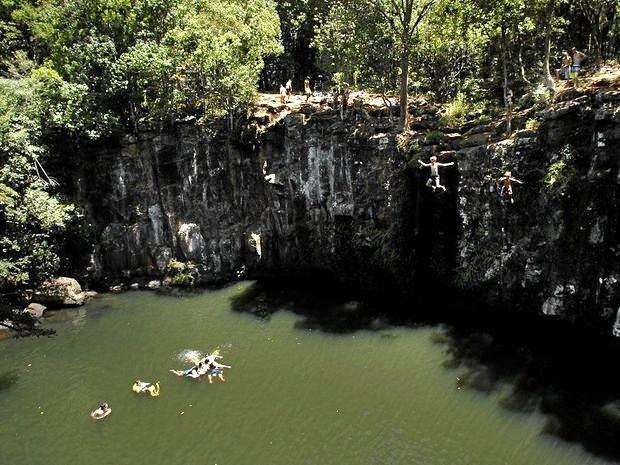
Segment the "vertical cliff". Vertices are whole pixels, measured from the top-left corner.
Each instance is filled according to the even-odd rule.
[[[96,278],[134,279],[163,275],[170,258],[197,263],[203,283],[231,279],[241,276],[304,270],[322,270],[360,285],[378,288],[387,285],[424,295],[432,283],[451,284],[454,288],[493,304],[510,302],[521,308],[550,315],[596,315],[610,321],[620,299],[618,194],[620,184],[617,143],[620,138],[620,94],[610,89],[571,95],[541,111],[529,110],[517,118],[530,119],[530,127],[504,139],[502,122],[470,122],[457,129],[445,129],[439,124],[440,108],[418,101],[413,103],[413,132],[399,136],[385,114],[358,114],[341,121],[335,112],[308,107],[269,124],[256,118],[233,132],[219,125],[203,126],[185,122],[167,130],[141,130],[139,134],[127,136],[116,146],[93,150],[91,160],[82,167],[74,188],[78,203],[84,205],[95,231],[89,273]],[[428,168],[420,169],[416,161],[433,155],[456,164],[441,171],[447,193],[434,193],[424,186]],[[514,203],[500,200],[498,179],[506,169],[526,184],[515,186]]]
[[[458,211],[462,224],[458,244],[458,260],[457,281],[462,287],[479,289],[491,301],[513,300],[530,309],[549,315],[563,315],[594,314],[609,319],[619,304],[620,259],[619,208],[620,179],[618,168],[620,129],[620,92],[608,91],[574,97],[557,103],[536,115],[540,126],[535,130],[519,130],[512,138],[459,150],[456,154],[460,173]],[[526,184],[514,186],[514,203],[500,201],[497,181],[506,168]]]
[[[86,165],[79,182],[80,204],[87,205],[96,231],[91,273],[101,276],[152,276],[161,274],[170,258],[195,261],[204,282],[231,279],[247,271],[265,273],[274,270],[324,269],[357,281],[393,278],[412,268],[408,264],[411,248],[404,231],[407,194],[406,156],[395,150],[394,135],[363,124],[342,123],[331,114],[291,114],[267,128],[251,124],[232,134],[224,128],[199,127],[192,124],[180,124],[172,131],[145,131],[136,136],[127,136],[119,147],[96,151],[94,162]]]

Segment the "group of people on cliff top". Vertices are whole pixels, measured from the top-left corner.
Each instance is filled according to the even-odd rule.
[[[562,55],[561,78],[565,80],[572,80],[575,87],[578,87],[578,77],[582,66],[587,57],[587,55],[573,47],[567,51],[563,51]]]
[[[223,369],[232,367],[215,361],[222,358],[218,349],[210,353],[203,357],[194,359],[194,365],[184,370],[177,370],[171,369],[170,371],[178,376],[183,376],[196,379],[204,375],[208,377],[209,383],[213,383],[213,378],[216,377],[224,383]],[[152,397],[156,397],[160,395],[160,384],[158,380],[156,383],[145,382],[137,379],[132,386],[132,391],[138,394],[147,394]],[[98,420],[104,418],[110,414],[112,410],[107,402],[102,402],[96,410],[91,413],[92,418]]]
[[[453,166],[455,162],[441,163],[437,161],[437,157],[433,155],[430,158],[430,163],[425,163],[419,159],[418,161],[422,167],[430,167],[430,176],[426,183],[426,186],[432,188],[434,193],[438,188],[445,192],[446,188],[440,183],[439,168],[442,167]],[[524,182],[512,177],[511,171],[505,171],[502,177],[496,181],[503,183],[500,192],[500,198],[513,204],[514,202],[512,183],[515,182],[519,184],[524,184]]]
[[[281,84],[279,92],[280,98],[280,103],[283,105],[288,104],[293,94],[293,88],[291,78],[285,84]],[[306,77],[304,81],[304,89],[303,93],[305,97],[307,103],[312,94],[312,91],[310,85],[310,78]]]

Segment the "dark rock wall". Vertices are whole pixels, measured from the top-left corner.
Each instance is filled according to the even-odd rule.
[[[611,318],[620,302],[620,263],[619,208],[620,180],[618,168],[620,133],[620,92],[603,92],[559,103],[539,114],[540,129],[518,131],[512,139],[459,150],[456,155],[459,161],[458,213],[462,224],[458,244],[457,283],[463,287],[479,289],[491,301],[513,300],[527,309],[553,315],[597,314],[606,320]],[[512,170],[513,176],[524,181],[524,185],[514,185],[514,204],[500,201],[498,180],[505,169]]]
[[[406,156],[395,151],[393,135],[327,118],[299,114],[290,116],[266,130],[251,126],[231,137],[226,130],[200,129],[193,125],[181,125],[173,132],[142,132],[138,138],[128,136],[119,148],[96,151],[95,161],[85,167],[77,187],[78,202],[87,207],[96,238],[89,271],[93,277],[126,277],[155,276],[162,273],[169,259],[191,260],[199,264],[202,278],[206,282],[231,279],[245,274],[285,270],[325,269],[357,282],[400,279],[400,274],[413,268],[406,264],[412,249],[403,230],[403,207],[407,200],[407,176],[404,169]],[[256,244],[259,236],[261,256]]]
[[[511,302],[529,310],[554,315],[596,314],[610,320],[620,300],[619,187],[620,93],[602,92],[559,103],[539,114],[540,128],[519,131],[506,141],[498,137],[497,125],[481,125],[447,133],[438,145],[399,150],[402,141],[385,121],[340,121],[333,115],[317,112],[291,114],[270,127],[251,124],[231,135],[227,130],[181,124],[173,131],[142,131],[138,137],[127,136],[119,147],[95,150],[89,163],[82,168],[75,191],[96,231],[89,271],[92,277],[136,278],[161,275],[169,259],[191,260],[199,265],[204,283],[278,271],[320,269],[361,285],[385,286],[424,292],[433,281],[449,282],[492,303]],[[431,152],[438,153],[442,161],[454,160],[457,166],[445,168],[441,176],[449,192],[435,195],[423,186],[429,174],[414,163],[416,156],[426,159]],[[526,184],[515,186],[515,204],[500,201],[497,181],[506,168]],[[418,134],[437,128],[436,109],[420,112]]]

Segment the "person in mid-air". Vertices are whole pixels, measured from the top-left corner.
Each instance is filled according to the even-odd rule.
[[[513,181],[519,184],[524,184],[524,182],[512,177],[511,171],[506,171],[502,177],[498,179],[498,182],[502,182],[502,186],[500,192],[500,198],[509,201],[512,205],[514,202],[512,184]]]
[[[430,167],[430,177],[426,183],[426,187],[431,187],[434,192],[438,188],[446,192],[446,188],[440,183],[439,171],[439,167],[444,167],[454,165],[454,162],[444,163],[439,163],[436,156],[431,156],[430,163],[425,163],[420,160],[418,160],[421,165],[425,167]]]

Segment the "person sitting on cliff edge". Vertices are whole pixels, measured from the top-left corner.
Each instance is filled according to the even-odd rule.
[[[512,186],[512,182],[515,182],[519,184],[524,184],[524,182],[512,177],[511,171],[506,171],[502,177],[498,179],[498,182],[503,182],[500,192],[500,199],[510,201],[511,204],[514,204],[513,191]]]
[[[454,162],[444,163],[439,163],[436,156],[431,156],[430,163],[425,163],[420,160],[417,161],[424,167],[430,167],[430,177],[426,183],[426,186],[432,188],[434,193],[438,187],[439,188],[446,192],[446,188],[440,184],[439,167],[443,167],[450,166],[454,165]]]

